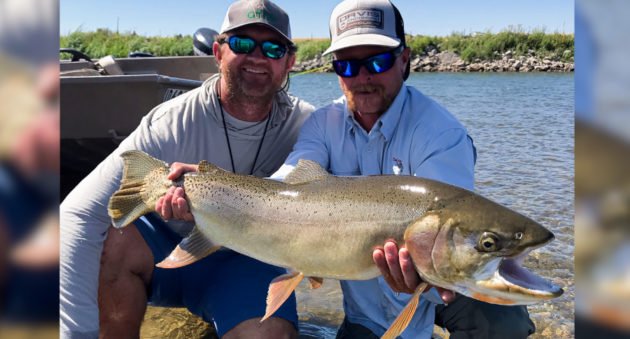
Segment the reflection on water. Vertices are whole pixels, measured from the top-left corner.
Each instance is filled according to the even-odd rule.
[[[337,330],[343,320],[344,315],[342,304],[342,294],[338,280],[325,279],[322,287],[312,290],[308,282],[304,281],[298,286],[296,294],[300,321],[300,338],[334,338]]]
[[[452,112],[468,129],[475,142],[478,153],[476,169],[476,190],[483,195],[524,214],[543,224],[555,233],[556,241],[531,253],[524,265],[562,287],[566,290],[563,296],[550,302],[530,306],[529,311],[538,329],[533,338],[562,338],[574,336],[573,317],[574,282],[573,257],[573,215],[574,177],[573,144],[574,135],[573,114],[574,90],[572,74],[489,74],[433,73],[429,74],[412,74],[407,82],[438,101]],[[304,282],[297,290],[302,338],[332,338],[343,318],[341,296],[338,281],[326,280],[319,290],[311,290]],[[291,92],[320,108],[341,95],[335,74],[310,74],[292,78]]]

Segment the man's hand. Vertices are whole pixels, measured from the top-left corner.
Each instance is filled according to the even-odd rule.
[[[373,260],[381,272],[385,280],[395,292],[409,293],[413,293],[422,280],[416,271],[411,258],[407,249],[402,247],[399,251],[397,244],[392,241],[387,241],[382,249],[375,249],[373,253]],[[449,290],[436,287],[443,301],[447,303],[451,302],[455,297],[455,293]]]
[[[155,209],[161,216],[165,220],[176,219],[193,222],[195,217],[190,213],[190,209],[186,200],[184,189],[180,187],[171,187],[165,195],[156,201]],[[167,178],[170,180],[176,180],[184,174],[188,172],[197,172],[198,166],[194,164],[188,164],[176,162],[171,165],[170,173]]]

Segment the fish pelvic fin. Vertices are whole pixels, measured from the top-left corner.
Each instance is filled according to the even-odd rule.
[[[213,253],[222,247],[213,243],[195,226],[189,235],[182,240],[171,253],[171,254],[155,266],[168,269],[182,267],[193,263]]]
[[[152,212],[157,199],[165,194],[171,185],[171,181],[167,179],[169,169],[166,163],[160,160],[156,159],[141,151],[134,150],[121,153],[124,163],[123,174],[120,187],[112,196],[109,201],[108,208],[108,213],[112,220],[114,226],[118,228],[126,226],[139,217],[147,213]]]
[[[406,328],[409,324],[414,315],[416,310],[419,303],[419,298],[423,291],[427,288],[428,284],[426,283],[421,283],[416,289],[408,303],[395,320],[389,328],[383,335],[380,339],[394,339],[400,335]]]
[[[319,277],[309,277],[308,279],[310,284],[310,288],[312,289],[316,289],[320,288],[323,284],[323,278]]]
[[[260,323],[272,316],[290,296],[298,285],[303,280],[304,276],[301,272],[291,272],[275,278],[271,283],[268,290],[268,294],[266,302],[267,305],[265,314],[260,321]]]
[[[300,159],[298,162],[296,167],[285,177],[284,182],[290,184],[301,184],[324,179],[331,175],[316,162],[309,160],[304,159]]]

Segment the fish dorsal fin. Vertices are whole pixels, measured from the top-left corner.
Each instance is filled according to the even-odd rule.
[[[324,179],[330,176],[328,172],[324,169],[316,162],[309,160],[304,159],[300,159],[298,162],[296,167],[285,177],[284,181],[289,184],[300,184]]]
[[[222,169],[215,165],[210,163],[205,160],[203,160],[199,162],[198,167],[198,173],[207,174],[215,173],[220,172],[224,172]]]

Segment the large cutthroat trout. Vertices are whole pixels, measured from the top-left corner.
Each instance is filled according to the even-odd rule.
[[[302,160],[283,182],[230,173],[204,161],[199,164],[198,172],[185,174],[177,181],[167,180],[168,165],[139,151],[123,152],[124,171],[120,189],[113,195],[109,203],[109,212],[115,227],[123,227],[154,208],[156,202],[173,185],[183,187],[197,226],[158,267],[175,268],[195,262],[223,246],[268,263],[286,268],[291,272],[275,279],[270,285],[265,320],[281,305],[305,276],[315,285],[323,278],[347,280],[364,280],[377,277],[380,273],[372,258],[373,250],[391,239],[408,249],[418,273],[427,283],[455,291],[476,299],[496,304],[529,304],[560,296],[564,291],[521,267],[520,262],[529,251],[552,240],[554,235],[541,225],[526,217],[470,191],[436,181],[409,176],[336,177],[329,174],[316,163]],[[409,303],[384,337],[393,338],[404,330],[415,310],[419,295],[427,284],[421,284]]]

